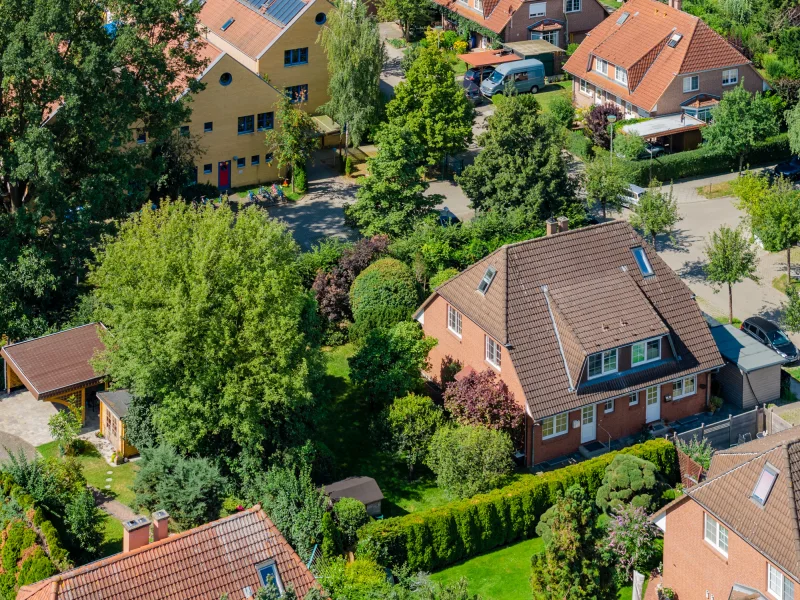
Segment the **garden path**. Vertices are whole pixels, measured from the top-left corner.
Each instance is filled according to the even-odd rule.
[[[134,510],[122,503],[116,500],[106,496],[100,490],[92,489],[96,506],[107,514],[120,521],[125,522],[133,519],[139,516]]]

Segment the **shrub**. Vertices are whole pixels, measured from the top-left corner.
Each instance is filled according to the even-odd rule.
[[[369,517],[367,513],[366,508],[361,502],[353,498],[342,498],[334,504],[333,511],[346,548],[353,548],[357,540],[357,531],[364,525],[369,522]]]
[[[570,128],[572,126],[575,119],[575,109],[570,97],[563,95],[559,95],[550,103],[550,111],[557,122],[566,128]]]
[[[608,533],[607,542],[608,554],[613,558],[612,562],[617,566],[618,573],[627,581],[632,580],[634,569],[644,573],[649,572],[657,549],[654,543],[657,531],[656,526],[651,522],[645,509],[628,504],[623,504],[615,510],[612,520],[608,523]]]
[[[688,443],[678,438],[677,448],[707,470],[710,466],[711,459],[715,451],[707,437],[700,440],[695,435],[692,440]]]
[[[517,540],[529,538],[535,535],[535,526],[543,513],[555,502],[556,494],[575,484],[580,485],[591,498],[601,485],[606,468],[618,454],[630,454],[651,461],[659,467],[662,476],[670,483],[677,483],[679,475],[675,446],[667,440],[656,439],[557,470],[537,475],[519,475],[513,483],[502,488],[464,500],[459,500],[431,509],[399,517],[371,522],[359,531],[359,553],[374,552],[389,566],[407,565],[413,571],[433,571]]]
[[[616,116],[617,120],[621,120],[623,116],[622,112],[615,104],[594,105],[586,117],[586,125],[590,132],[593,141],[595,145],[608,150],[610,145],[609,126],[608,117],[612,115]]]
[[[567,135],[566,141],[567,139],[566,149],[571,153],[585,160],[589,160],[593,157],[592,150],[592,146],[591,142],[582,132],[576,131],[570,131]]]
[[[330,559],[341,554],[342,548],[341,533],[335,523],[331,512],[325,512],[321,521],[321,534],[322,538],[321,549],[323,558]]]
[[[81,548],[88,558],[94,558],[99,553],[103,539],[103,533],[105,518],[100,509],[96,507],[93,494],[88,488],[84,488],[72,498],[65,511],[64,520],[68,531],[73,540],[73,546]]]
[[[305,168],[299,166],[295,167],[294,176],[294,182],[295,190],[299,193],[303,193],[307,191],[307,174]]]
[[[636,160],[645,150],[646,145],[644,139],[640,136],[636,134],[620,134],[615,136],[614,145],[615,154],[622,156],[629,160]]]
[[[506,433],[481,426],[466,426],[440,428],[432,438],[428,451],[426,463],[437,476],[437,484],[451,496],[467,498],[479,493],[484,493],[502,484],[513,468],[511,457],[513,446],[509,437]]]
[[[616,456],[606,470],[603,483],[597,491],[597,504],[603,510],[608,512],[618,509],[621,505],[629,503],[635,507],[641,507],[648,511],[654,508],[660,497],[660,485],[657,479],[657,467],[653,463],[635,456],[621,454]]]
[[[429,397],[410,394],[407,396],[395,399],[388,412],[387,418],[392,437],[392,449],[405,460],[409,468],[409,479],[413,476],[414,467],[424,459],[427,454],[431,439],[443,421],[442,411]]]
[[[492,369],[481,372],[471,372],[460,380],[447,384],[444,395],[444,406],[458,423],[465,425],[479,425],[505,432],[510,438],[516,448],[521,448],[523,441],[524,412],[522,408],[515,400],[513,394]]]
[[[60,453],[62,456],[72,451],[73,445],[81,430],[81,416],[80,409],[76,404],[76,400],[73,396],[68,399],[68,406],[66,410],[59,410],[49,418],[48,423],[49,431],[52,438],[57,440]]]
[[[414,278],[409,268],[398,260],[391,258],[384,258],[367,267],[354,281],[350,291],[350,298],[356,335],[360,337],[376,328],[387,328],[409,317],[417,305],[418,299]]]
[[[431,290],[435,289],[448,280],[455,276],[459,273],[458,269],[452,268],[446,268],[439,271],[431,278],[429,282],[429,286]]]
[[[41,548],[37,548],[20,564],[19,573],[17,579],[17,586],[20,587],[43,580],[57,573],[57,569]]]
[[[348,155],[345,160],[344,171],[345,175],[349,177],[352,175],[354,168],[353,164],[352,157]]]
[[[389,330],[377,329],[370,332],[357,351],[349,360],[351,381],[360,387],[369,401],[377,405],[384,405],[396,398],[405,395],[419,387],[422,382],[421,371],[428,369],[428,353],[437,343],[437,339],[425,337],[419,323],[406,321],[396,325]]]

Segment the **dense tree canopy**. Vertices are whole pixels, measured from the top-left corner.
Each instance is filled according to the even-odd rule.
[[[140,205],[164,174],[162,160],[149,160],[157,145],[188,119],[190,107],[186,101],[175,101],[189,75],[198,73],[203,65],[195,56],[199,3],[171,0],[109,1],[103,5],[118,21],[115,31],[104,29],[104,13],[93,0],[14,0],[0,4],[0,70],[3,74],[0,100],[0,329],[10,340],[41,333],[62,320],[81,288],[74,283],[85,275],[84,261],[90,257],[90,247],[115,218]],[[132,144],[136,127],[147,130],[148,144]],[[189,76],[189,88],[199,89],[200,84]]]
[[[574,202],[573,184],[568,176],[567,165],[562,155],[562,129],[548,116],[542,114],[538,101],[531,95],[514,95],[506,97],[488,120],[488,129],[478,140],[483,149],[472,164],[465,169],[458,180],[473,207],[479,210],[505,210],[520,206],[539,219],[563,215],[567,205]]]
[[[118,237],[107,240],[97,254],[98,264],[90,276],[100,308],[97,315],[109,328],[104,334],[107,350],[98,365],[118,385],[151,402],[153,422],[162,439],[183,452],[224,459],[241,469],[282,446],[306,439],[306,425],[313,411],[312,379],[318,371],[319,358],[312,326],[313,304],[302,288],[294,265],[298,248],[285,228],[256,208],[234,213],[227,207],[194,209],[183,204],[165,203],[159,211],[145,210],[122,225]]]

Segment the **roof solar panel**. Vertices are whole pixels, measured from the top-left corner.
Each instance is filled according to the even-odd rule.
[[[269,20],[282,27],[289,23],[300,11],[306,4],[301,0],[238,0],[248,6]]]

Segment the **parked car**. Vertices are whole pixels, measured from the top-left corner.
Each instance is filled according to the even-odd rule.
[[[761,317],[750,317],[743,322],[740,329],[752,337],[776,351],[780,355],[790,361],[794,361],[798,359],[798,350],[788,337],[776,324]]]
[[[800,156],[793,156],[790,160],[780,163],[774,167],[773,171],[776,176],[782,176],[793,181],[797,181],[800,180]]]
[[[635,160],[639,160],[655,158],[665,153],[666,150],[664,146],[650,142],[646,142],[644,148],[639,155],[635,157]],[[615,151],[616,156],[622,158],[626,157],[621,153],[623,152]]]
[[[495,66],[484,66],[482,67],[475,67],[467,70],[464,76],[464,80],[470,81],[478,86],[495,71]]]
[[[482,103],[483,97],[477,84],[469,80],[465,79],[462,82],[462,86],[464,90],[465,94],[470,102],[474,105],[478,105]]]
[[[637,205],[641,197],[647,190],[634,184],[629,184],[627,190],[620,198],[622,202],[623,206],[631,207]]]
[[[506,84],[512,81],[518,93],[537,93],[545,84],[545,73],[543,63],[536,59],[526,59],[500,64],[489,77],[481,83],[480,90],[484,96],[491,97],[496,94],[502,93]]]

